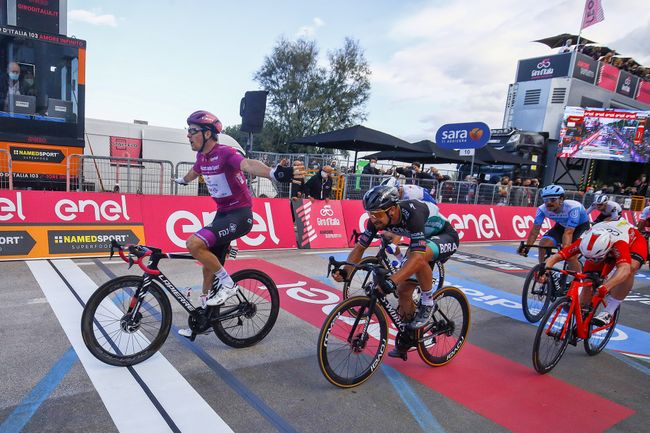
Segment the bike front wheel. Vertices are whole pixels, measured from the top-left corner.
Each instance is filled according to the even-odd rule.
[[[465,343],[470,326],[470,311],[468,299],[461,290],[452,286],[446,286],[433,295],[437,305],[437,310],[433,313],[431,322],[417,331],[417,350],[422,360],[429,365],[436,367],[445,365],[453,359],[460,351]]]
[[[383,357],[388,345],[388,327],[384,313],[380,306],[376,304],[370,311],[370,299],[366,297],[353,297],[342,302],[332,310],[326,319],[321,329],[318,341],[318,351],[319,366],[326,379],[334,385],[343,388],[349,388],[359,385],[367,380],[377,369]]]
[[[620,308],[617,308],[610,322],[604,326],[600,326],[590,323],[588,330],[588,338],[583,341],[585,352],[591,356],[597,355],[604,349],[614,333],[619,317]],[[601,302],[596,308],[592,317],[594,317],[601,313],[604,309],[604,304]]]
[[[261,271],[250,269],[246,269],[235,272],[231,276],[238,288],[237,294],[229,299],[223,304],[215,308],[214,312],[213,327],[215,333],[222,342],[232,347],[239,348],[249,347],[260,341],[271,331],[278,317],[280,302],[277,286],[269,276]]]
[[[534,341],[532,357],[534,367],[537,372],[541,374],[547,373],[555,367],[563,355],[567,347],[569,340],[575,331],[574,326],[575,320],[572,313],[569,317],[570,308],[572,303],[571,298],[565,297],[560,298],[547,310],[538,327]]]
[[[526,277],[522,292],[522,310],[525,317],[529,322],[534,323],[539,321],[546,311],[550,302],[549,292],[551,291],[551,281],[550,276],[547,276],[547,281],[543,284],[538,283],[536,277],[543,265],[544,264],[536,264],[530,271]]]
[[[145,291],[137,310],[133,309],[137,300],[134,295],[143,285],[143,277],[130,275],[119,277],[109,281],[98,288],[88,301],[83,311],[81,322],[82,337],[87,348],[96,358],[105,363],[117,366],[129,366],[137,364],[147,359],[157,352],[167,338],[171,325],[171,305],[163,289],[152,281]]]

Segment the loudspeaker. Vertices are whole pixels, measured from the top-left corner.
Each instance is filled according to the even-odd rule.
[[[258,133],[262,131],[265,116],[266,102],[268,91],[247,91],[242,99],[240,103],[240,114],[242,118],[241,131],[245,132]]]

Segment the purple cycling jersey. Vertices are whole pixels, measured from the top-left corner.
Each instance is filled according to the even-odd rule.
[[[223,212],[244,207],[252,207],[252,201],[251,195],[247,185],[246,179],[240,168],[241,161],[245,159],[235,149],[224,145],[216,145],[208,154],[198,153],[196,162],[193,167],[193,171],[202,175],[206,184],[210,194],[216,202],[219,212]]]

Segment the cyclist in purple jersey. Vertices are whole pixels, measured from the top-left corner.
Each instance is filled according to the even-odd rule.
[[[237,292],[235,284],[223,266],[230,242],[247,234],[253,226],[252,199],[244,173],[289,183],[293,178],[300,179],[304,177],[304,166],[283,167],[279,165],[272,169],[260,161],[245,158],[231,147],[219,144],[218,135],[222,129],[222,124],[216,116],[206,111],[201,110],[193,113],[187,119],[188,128],[187,136],[193,151],[197,152],[197,161],[186,175],[175,179],[176,184],[186,185],[202,175],[210,194],[217,204],[217,211],[213,222],[192,235],[186,242],[187,249],[203,266],[203,294],[207,296],[206,304],[210,306],[222,304]],[[181,329],[178,333],[189,338],[193,332],[188,329]]]

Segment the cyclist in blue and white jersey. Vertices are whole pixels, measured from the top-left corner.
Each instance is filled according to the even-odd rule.
[[[538,207],[537,213],[532,227],[528,235],[526,245],[532,245],[537,238],[545,217],[555,221],[555,225],[542,236],[539,245],[545,247],[557,247],[561,249],[570,245],[578,239],[585,232],[590,228],[588,215],[583,205],[575,200],[564,200],[565,191],[561,186],[552,184],[545,187],[540,191],[544,204]],[[568,268],[579,272],[580,268],[577,255],[567,260]],[[517,252],[521,255],[527,255],[530,248],[524,245],[519,248]],[[540,253],[539,258],[540,263],[544,262],[545,255]]]
[[[437,200],[430,194],[428,190],[418,185],[412,184],[401,184],[397,178],[393,177],[389,177],[381,182],[381,185],[395,187],[398,191],[399,200],[420,200],[426,202],[432,203],[437,205]],[[385,231],[381,235],[391,240],[391,244],[388,245],[387,249],[389,253],[394,255],[397,260],[392,263],[394,267],[400,267],[406,258],[402,253],[399,247],[401,236]]]
[[[616,201],[609,200],[609,196],[603,194],[597,195],[594,201],[586,211],[588,216],[594,209],[600,211],[600,213],[593,223],[597,223],[605,221],[616,221],[622,216],[622,207]]]

